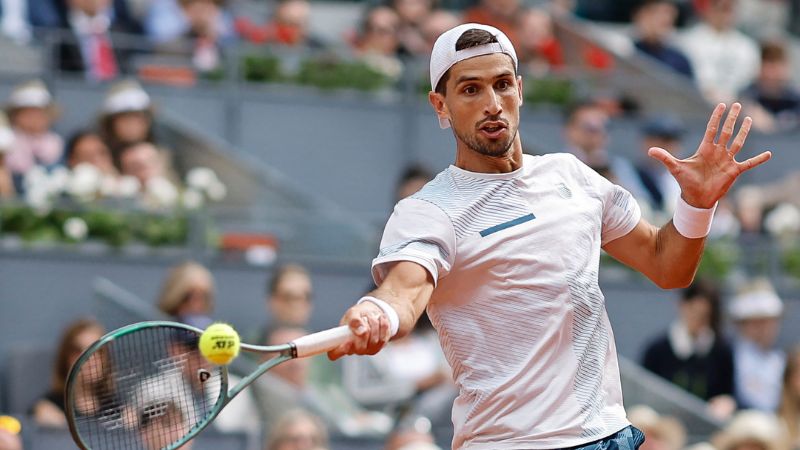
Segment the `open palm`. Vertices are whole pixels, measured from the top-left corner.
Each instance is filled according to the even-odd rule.
[[[678,159],[662,148],[654,147],[649,149],[649,155],[664,164],[680,186],[683,199],[690,205],[700,208],[710,208],[725,195],[740,174],[765,162],[771,158],[771,154],[768,150],[742,162],[736,161],[735,156],[742,149],[752,123],[750,116],[745,119],[729,148],[728,143],[733,135],[735,126],[741,107],[739,103],[733,104],[725,120],[718,141],[715,140],[726,105],[721,103],[714,110],[709,121],[703,138],[695,154],[685,159]]]

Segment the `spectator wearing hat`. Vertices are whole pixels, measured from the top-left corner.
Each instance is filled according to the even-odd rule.
[[[739,411],[726,425],[723,429],[712,437],[712,443],[717,450],[788,450],[786,443],[785,432],[776,417],[771,414],[755,410]]]
[[[118,0],[67,0],[66,11],[61,18],[61,28],[70,33],[70,38],[62,42],[58,49],[58,60],[62,70],[70,72],[82,72],[88,80],[105,81],[114,79],[123,72],[126,61],[131,52],[124,49],[114,42],[113,33],[138,33],[140,29],[127,12],[126,2]]]
[[[59,164],[63,155],[63,139],[51,129],[53,122],[58,118],[58,108],[45,84],[39,80],[32,80],[16,86],[12,91],[6,103],[5,109],[14,135],[14,139],[5,157],[5,163],[14,178],[14,183],[18,193],[22,191],[22,177],[35,166],[39,165],[50,168]]]
[[[140,84],[134,80],[122,80],[112,85],[107,92],[102,107],[99,119],[99,126],[102,136],[115,155],[121,146],[145,141],[155,143],[153,127],[154,119],[154,109],[150,97]]]
[[[758,279],[751,282],[732,301],[729,308],[729,314],[735,325],[736,331],[734,342],[734,390],[736,400],[740,408],[775,412],[779,404],[782,378],[786,359],[783,351],[775,347],[780,328],[780,323],[783,312],[783,303],[767,280]]]
[[[9,125],[7,116],[0,110],[0,199],[6,199],[14,197],[16,193],[11,173],[6,163],[6,155],[12,147],[14,142],[14,135]]]
[[[661,163],[647,156],[649,148],[654,147],[663,148],[676,157],[682,157],[682,147],[681,140],[685,130],[682,122],[676,115],[664,114],[648,118],[642,127],[640,144],[641,156],[631,164],[617,166],[615,172],[620,185],[626,188],[637,200],[643,208],[643,214],[649,215],[649,219],[659,222],[665,222],[673,213],[672,208],[680,195],[680,187],[672,176]]]
[[[651,342],[645,350],[642,363],[645,368],[700,398],[709,402],[709,412],[718,417],[723,418],[729,416],[736,407],[732,399],[733,389],[733,358],[731,348],[720,333],[720,295],[718,287],[709,280],[698,279],[681,292],[678,308],[678,316],[666,332]]]
[[[686,442],[686,431],[684,426],[677,418],[670,416],[663,416],[650,407],[645,405],[635,405],[628,412],[628,419],[632,425],[639,429],[644,433],[646,438],[643,444],[639,448],[639,450],[679,450],[683,449]]]

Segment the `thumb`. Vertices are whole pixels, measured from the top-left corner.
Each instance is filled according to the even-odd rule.
[[[657,147],[651,147],[648,151],[648,155],[653,158],[659,161],[673,174],[678,168],[678,159],[676,158],[663,148]]]

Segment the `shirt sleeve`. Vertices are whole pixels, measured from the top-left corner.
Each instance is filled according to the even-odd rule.
[[[628,234],[639,222],[641,218],[641,210],[636,200],[627,190],[611,182],[583,163],[573,157],[573,161],[577,166],[587,184],[587,190],[589,194],[599,199],[602,204],[602,217],[601,246]]]
[[[442,210],[430,202],[408,197],[397,204],[385,227],[378,256],[372,261],[372,273],[376,284],[380,285],[392,264],[401,261],[415,262],[425,268],[432,276],[434,283],[448,274],[453,264],[455,253],[455,234],[451,221]]]

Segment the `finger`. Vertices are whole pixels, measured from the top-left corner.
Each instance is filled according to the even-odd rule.
[[[360,337],[366,334],[368,330],[365,323],[362,319],[362,316],[358,315],[351,315],[348,320],[347,323],[353,333],[356,337]]]
[[[391,339],[390,332],[390,324],[388,318],[384,316],[381,316],[379,321],[380,325],[380,332],[382,339],[383,343],[387,342]]]
[[[380,327],[379,320],[380,315],[376,315],[370,314],[367,318],[370,332],[369,335],[369,347],[373,348],[380,343],[382,339]]]
[[[719,125],[722,115],[726,108],[725,103],[721,103],[716,106],[709,120],[703,140],[705,142],[713,144],[718,130]]]
[[[653,147],[648,150],[648,155],[653,158],[661,162],[670,172],[674,174],[679,168],[679,160],[669,153],[669,152],[662,148],[657,147]]]
[[[733,134],[736,123],[739,113],[741,109],[741,104],[737,103],[734,103],[731,108],[724,122],[722,130],[718,143],[726,148],[730,139]]]
[[[740,172],[744,172],[754,168],[764,163],[770,159],[772,155],[770,151],[766,151],[756,156],[746,160],[738,164]]]
[[[370,335],[369,325],[366,317],[362,315],[359,319],[363,327],[364,333],[363,331],[360,335],[356,335],[355,339],[353,340],[355,353],[364,354],[367,350],[369,345]]]
[[[331,361],[335,361],[343,356],[353,353],[353,347],[351,342],[347,342],[342,344],[336,348],[328,352],[328,356]]]
[[[752,124],[752,120],[748,115],[743,121],[742,125],[733,142],[729,150],[732,155],[736,155],[740,151],[743,146],[745,142]]]

